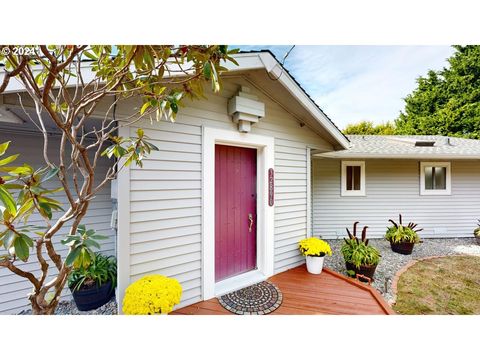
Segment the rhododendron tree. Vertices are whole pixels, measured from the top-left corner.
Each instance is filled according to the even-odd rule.
[[[36,169],[29,165],[12,166],[19,154],[6,154],[9,142],[0,145],[0,243],[6,250],[0,258],[0,265],[31,282],[33,291],[28,295],[34,314],[53,314],[72,267],[87,266],[93,255],[92,248],[99,248],[102,236],[80,226],[92,199],[104,187],[125,167],[133,163],[142,166],[142,160],[157,147],[149,142],[142,129],[138,130],[135,137],[120,137],[117,130],[145,118],[157,121],[173,120],[184,98],[196,99],[202,96],[205,84],[209,83],[214,91],[220,91],[219,74],[224,71],[223,62],[235,62],[231,55],[236,51],[223,46],[197,45],[192,46],[148,45],[89,46],[85,45],[53,46],[0,46],[0,90],[0,94],[8,89],[14,79],[19,80],[28,96],[35,115],[26,110],[25,97],[19,96],[25,114],[43,137],[43,167]],[[141,99],[142,103],[120,122],[116,121],[115,113],[117,106],[133,97]],[[60,243],[68,248],[68,255],[62,258],[52,240],[63,227],[68,227],[69,236]],[[60,139],[56,157],[52,156],[47,128],[52,125],[59,131]],[[25,262],[32,256],[36,257],[39,269],[31,272],[23,270],[18,266],[19,262]],[[105,175],[100,178],[97,171],[99,160],[103,155],[112,160]],[[30,225],[28,219],[34,213],[39,214],[46,225],[41,227]],[[62,204],[52,198],[50,194],[61,191],[65,194],[68,203]],[[45,183],[55,177],[61,182],[61,189],[48,189]],[[51,277],[50,266],[54,266],[58,272]],[[60,216],[53,221],[53,212],[60,212]]]

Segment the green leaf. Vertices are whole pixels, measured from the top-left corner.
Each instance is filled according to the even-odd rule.
[[[34,240],[32,239],[27,235],[23,233],[20,235],[25,242],[26,242],[29,247],[32,247],[34,243]]]
[[[39,202],[40,212],[41,214],[51,220],[52,216],[52,212],[51,208],[49,204],[43,202]]]
[[[88,58],[92,60],[96,60],[94,61],[98,60],[98,57],[88,51],[84,51],[83,54],[84,55]]]
[[[34,206],[33,198],[30,198],[19,208],[16,216],[19,217],[20,217],[28,211]]]
[[[52,178],[57,175],[60,169],[56,167],[51,169],[43,176],[41,181],[44,182]]]
[[[212,70],[210,62],[206,62],[204,66],[203,73],[206,79],[209,80],[210,80],[212,74]]]
[[[84,245],[88,247],[97,247],[95,248],[100,249],[100,244],[97,242],[91,239],[88,239],[84,241]]]
[[[18,175],[22,176],[26,175],[30,175],[33,173],[32,169],[24,164],[24,166],[15,167],[5,168],[0,168],[0,170],[6,171],[10,174],[14,175]]]
[[[65,263],[68,266],[72,266],[74,262],[80,254],[80,253],[82,249],[81,247],[76,247],[70,251],[66,258]]]
[[[7,250],[12,246],[14,239],[15,241],[16,233],[10,230],[7,230],[3,236],[2,239],[3,244],[6,250],[7,248]]]
[[[84,235],[86,231],[86,226],[84,224],[80,224],[77,228],[77,231],[82,235]]]
[[[0,166],[3,166],[8,164],[12,162],[18,158],[19,154],[14,154],[16,155],[12,155],[1,160],[0,161]]]
[[[0,200],[4,205],[7,210],[13,215],[15,216],[16,212],[17,212],[16,205],[15,201],[11,194],[1,185],[0,186]]]
[[[23,236],[17,236],[14,242],[14,247],[16,256],[20,259],[25,262],[28,260],[29,254],[29,246],[27,242]]]
[[[4,155],[4,154],[8,148],[10,143],[10,141],[7,141],[7,142],[0,144],[0,156]]]

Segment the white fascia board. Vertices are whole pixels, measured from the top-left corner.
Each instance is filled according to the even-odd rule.
[[[238,66],[231,62],[222,62],[222,66],[226,67],[230,71],[235,71],[256,70],[266,68],[266,67],[260,56],[260,53],[239,53],[232,56],[237,62]]]
[[[317,158],[344,159],[411,159],[415,160],[430,159],[460,160],[480,160],[480,155],[468,155],[446,154],[378,154],[360,153],[350,154],[346,153],[344,154],[340,154],[332,152],[322,153],[313,154],[312,157]]]
[[[300,104],[302,104],[310,113],[340,144],[345,149],[349,148],[350,144],[348,140],[343,135],[332,123],[318,108],[313,102],[290,76],[287,72],[283,70],[281,66],[271,54],[267,53],[259,53],[266,70],[280,82]]]

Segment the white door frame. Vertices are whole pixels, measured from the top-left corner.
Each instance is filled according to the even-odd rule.
[[[202,199],[203,203],[202,218],[203,231],[202,240],[203,245],[202,258],[202,292],[203,300],[207,300],[226,292],[235,290],[241,287],[246,286],[261,279],[265,279],[273,275],[274,269],[274,207],[268,206],[268,168],[274,168],[274,138],[272,137],[215,128],[203,127],[202,156]],[[215,144],[219,144],[253,148],[257,149],[257,270],[251,272],[251,276],[244,274],[222,281],[222,287],[215,283]]]

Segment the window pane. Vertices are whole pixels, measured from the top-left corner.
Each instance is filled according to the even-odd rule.
[[[447,189],[446,188],[446,167],[435,167],[434,170],[434,189],[443,190]]]
[[[361,176],[360,173],[361,167],[359,166],[353,166],[353,186],[354,190],[360,190],[360,180]]]
[[[346,166],[346,190],[350,191],[354,190],[357,191],[361,190],[361,167],[359,166]]]
[[[347,174],[346,181],[346,190],[352,190],[352,186],[353,182],[352,179],[353,175],[352,166],[347,166],[346,169]]]
[[[433,168],[431,167],[425,167],[425,188],[426,190],[430,190],[434,189],[433,186]]]

